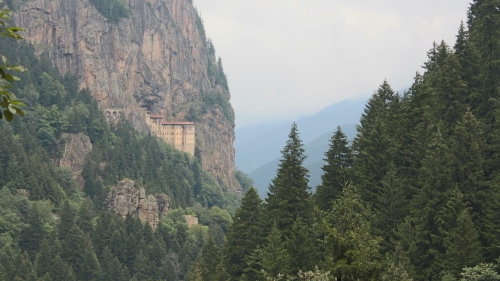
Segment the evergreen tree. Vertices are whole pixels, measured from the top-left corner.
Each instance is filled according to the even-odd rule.
[[[248,260],[248,266],[243,275],[243,280],[266,280],[264,277],[277,278],[279,274],[285,275],[291,272],[291,257],[290,257],[283,241],[281,237],[282,235],[277,227],[273,225],[265,244],[260,248],[255,249]]]
[[[313,270],[318,265],[319,257],[318,255],[320,252],[316,242],[316,234],[313,228],[307,226],[300,220],[296,220],[285,240],[285,246],[288,252],[290,259],[290,267],[293,274],[295,274],[299,271],[307,272]]]
[[[458,277],[458,274],[462,268],[469,267],[479,264],[482,260],[481,250],[482,246],[479,240],[479,235],[469,214],[468,209],[464,209],[459,215],[456,221],[456,227],[450,230],[445,237],[444,243],[446,250],[445,258],[447,271]]]
[[[433,142],[428,148],[427,153],[423,161],[420,170],[420,189],[412,202],[412,216],[415,220],[417,236],[410,248],[410,257],[420,275],[416,280],[430,280],[430,278],[437,278],[442,270],[441,265],[438,261],[440,256],[444,251],[442,237],[439,231],[439,219],[440,212],[448,201],[450,191],[453,190],[453,184],[450,180],[451,176],[451,169],[450,165],[452,162],[448,148],[444,142],[442,135],[439,128]]]
[[[61,216],[60,223],[58,227],[59,237],[60,240],[65,241],[69,235],[69,231],[71,230],[74,225],[74,219],[73,210],[70,205],[69,201],[65,201],[61,212]]]
[[[334,199],[338,198],[341,195],[343,186],[347,184],[350,180],[349,175],[349,170],[353,162],[351,149],[346,135],[342,131],[340,127],[337,127],[337,129],[330,140],[329,149],[325,154],[326,158],[326,163],[322,168],[324,173],[322,176],[322,184],[318,186],[314,196],[316,204],[321,210],[325,211],[329,210]]]
[[[266,198],[267,216],[269,222],[276,222],[277,227],[281,231],[283,235],[287,235],[295,221],[301,219],[308,227],[312,222],[312,205],[310,193],[310,189],[308,185],[308,170],[302,166],[305,156],[302,142],[299,138],[299,134],[296,123],[294,123],[283,151],[276,177],[272,181],[269,187],[268,197]]]
[[[58,255],[53,259],[53,263],[49,269],[48,267],[48,274],[50,274],[52,280],[55,281],[77,281],[75,274],[70,266],[69,266],[61,259],[59,255]]]
[[[488,100],[497,98],[498,94],[498,86],[500,82],[500,16],[497,11],[500,4],[499,0],[474,0],[471,5],[468,14],[468,23],[470,35],[470,39],[476,47],[479,54],[479,59],[481,67],[478,74],[478,78],[480,85],[479,93],[475,96],[473,101],[477,106],[474,112],[479,118],[489,124],[493,121],[493,104]]]
[[[369,100],[363,113],[360,121],[361,125],[357,127],[358,133],[354,141],[353,146],[356,153],[354,170],[356,179],[355,181],[359,188],[362,199],[370,204],[376,203],[379,188],[382,180],[387,172],[387,166],[390,162],[390,159],[394,157],[394,144],[389,132],[390,122],[389,124],[390,115],[389,111],[393,102],[398,98],[386,80]]]
[[[144,255],[142,251],[139,251],[139,252],[135,260],[133,270],[134,274],[133,278],[134,277],[139,281],[147,280],[150,277],[153,270],[153,265],[149,259]]]
[[[217,248],[214,241],[210,238],[208,242],[203,248],[198,262],[199,263],[195,266],[199,267],[201,279],[203,281],[225,281],[229,279],[227,272],[223,263],[222,254],[221,250]]]
[[[49,242],[48,240],[43,240],[41,244],[40,250],[37,256],[35,264],[35,270],[37,274],[37,276],[44,276],[50,269],[53,263],[53,260],[57,254],[57,248],[53,245],[54,241]]]
[[[372,236],[369,222],[365,219],[365,210],[359,197],[352,186],[348,186],[343,189],[342,196],[334,201],[333,208],[330,212],[323,212],[319,226],[323,236],[322,244],[325,254],[324,268],[332,274],[338,280],[348,281],[363,280],[371,280],[375,279],[380,275],[381,267],[381,259],[379,252],[381,238]]]
[[[120,262],[124,262],[127,260],[126,257],[126,241],[125,234],[121,231],[119,229],[115,229],[111,237],[109,245],[109,248],[115,257],[116,256],[120,261]]]
[[[408,201],[406,198],[406,194],[401,180],[398,176],[397,170],[394,164],[390,162],[387,168],[388,171],[385,177],[382,179],[379,193],[373,207],[374,228],[374,232],[384,238],[382,245],[382,250],[386,251],[391,248],[395,238],[395,231],[398,225],[403,222],[404,218],[408,213]]]
[[[78,279],[89,280],[93,280],[97,279],[100,273],[99,264],[90,240],[75,224],[70,230],[67,238],[63,245],[63,250],[61,254],[62,258],[72,267]]]
[[[32,265],[29,255],[25,252],[22,254],[20,254],[17,260],[17,273],[15,279],[17,279],[25,281],[36,281],[37,279],[36,274]]]
[[[244,195],[240,208],[238,209],[233,217],[233,221],[226,235],[227,239],[227,242],[225,246],[225,253],[227,269],[233,280],[237,280],[242,275],[246,265],[246,260],[253,250],[264,241],[262,234],[262,202],[255,188],[251,187]]]

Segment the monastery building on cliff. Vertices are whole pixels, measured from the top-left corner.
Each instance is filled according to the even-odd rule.
[[[156,136],[162,139],[167,143],[179,150],[189,153],[190,155],[194,155],[195,149],[195,123],[191,122],[167,122],[163,121],[163,116],[159,115],[154,115],[146,113],[145,119],[150,129],[151,134]]]

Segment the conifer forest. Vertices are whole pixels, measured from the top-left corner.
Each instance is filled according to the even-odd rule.
[[[0,38],[0,52],[6,59],[3,65],[13,64],[26,67],[22,73],[11,67],[0,68],[2,76],[0,98],[8,91],[19,100],[9,104],[5,95],[0,124],[0,281],[169,281],[304,280],[327,281],[500,281],[500,0],[474,0],[470,6],[467,20],[457,28],[456,42],[436,42],[427,54],[423,73],[416,73],[411,88],[398,93],[384,80],[370,98],[360,119],[355,139],[350,142],[339,126],[332,136],[323,167],[322,183],[313,189],[308,183],[308,170],[302,165],[306,157],[298,126],[293,125],[281,152],[281,161],[266,198],[260,198],[250,179],[239,170],[235,174],[245,194],[228,193],[201,164],[199,150],[193,156],[176,150],[156,137],[140,133],[124,115],[115,123],[109,123],[88,89],[78,89],[77,77],[60,74],[43,55],[35,55],[34,47],[11,34]],[[166,194],[170,200],[169,210],[154,227],[129,214],[124,218],[105,204],[109,189],[125,179],[132,179],[149,194]],[[59,159],[68,134],[87,135],[94,149],[86,156],[79,183],[70,169],[54,165],[54,159]],[[115,1],[119,11],[106,10],[115,21],[130,14],[121,1]],[[198,224],[188,226],[186,215],[198,218]],[[8,79],[13,72],[19,79]],[[223,86],[228,89],[225,75]],[[92,0],[100,5],[107,2]]]

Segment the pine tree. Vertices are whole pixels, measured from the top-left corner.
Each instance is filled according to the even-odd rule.
[[[438,129],[433,142],[428,148],[420,170],[420,189],[411,204],[412,209],[411,216],[414,217],[417,236],[410,247],[410,256],[412,263],[416,266],[416,271],[420,273],[417,280],[427,280],[438,277],[441,271],[441,264],[438,262],[440,254],[444,252],[443,243],[440,233],[437,219],[439,213],[448,201],[450,191],[453,190],[453,184],[450,180],[451,176],[451,156],[448,148],[444,141],[440,130]]]
[[[363,113],[360,121],[361,125],[357,127],[358,133],[353,143],[353,147],[356,152],[354,163],[355,182],[360,190],[360,194],[363,200],[370,203],[376,202],[377,192],[381,184],[383,178],[387,172],[387,166],[394,155],[394,144],[389,132],[390,123],[389,122],[391,105],[398,98],[386,80],[369,100]]]
[[[150,277],[153,270],[153,265],[149,259],[144,255],[142,251],[139,251],[134,263],[134,269],[133,267],[134,277],[141,281],[146,280]]]
[[[287,235],[290,229],[296,220],[300,219],[307,225],[312,224],[312,205],[310,193],[310,188],[308,185],[308,170],[302,165],[305,158],[303,146],[302,142],[299,138],[299,134],[296,123],[294,123],[290,132],[288,141],[282,151],[282,155],[276,177],[272,180],[266,200],[267,214],[268,222],[276,222],[277,227],[281,231],[283,235]]]
[[[197,265],[201,273],[201,280],[206,281],[228,281],[229,277],[223,263],[221,250],[217,248],[214,241],[210,238],[208,242],[203,248]]]
[[[408,215],[408,201],[406,198],[406,193],[403,187],[401,179],[398,177],[397,170],[394,164],[390,162],[387,168],[388,172],[381,182],[380,191],[378,191],[377,201],[373,204],[374,232],[384,238],[382,245],[382,249],[384,252],[392,248],[392,245],[395,238],[395,231],[398,225],[403,222],[404,218]]]
[[[233,217],[233,222],[230,226],[226,235],[227,239],[227,242],[225,246],[225,253],[227,269],[233,280],[237,280],[242,275],[246,265],[245,261],[255,248],[265,240],[262,236],[262,202],[255,188],[251,187],[245,194],[240,207]]]
[[[17,273],[15,278],[20,280],[27,281],[35,281],[37,280],[36,275],[29,256],[26,251],[22,254],[20,254],[18,258],[16,263],[17,265]]]
[[[49,270],[52,265],[53,261],[53,260],[57,254],[57,250],[55,245],[52,244],[56,243],[53,241],[43,240],[41,244],[40,251],[38,252],[35,264],[35,270],[37,274],[37,276],[44,276]]]
[[[381,238],[372,236],[369,222],[365,219],[365,210],[359,197],[352,186],[348,186],[343,189],[342,196],[334,201],[333,208],[330,212],[323,212],[321,218],[319,225],[323,238],[322,244],[325,254],[324,269],[330,272],[338,280],[348,281],[363,280],[372,280],[376,278],[380,275],[381,267],[381,258],[379,252]]]
[[[319,248],[316,242],[317,241],[315,229],[307,226],[300,220],[296,220],[285,240],[285,247],[290,258],[290,267],[293,274],[295,274],[300,271],[306,272],[311,271],[319,264]]]
[[[61,254],[62,258],[72,267],[78,279],[88,280],[92,280],[98,277],[100,273],[99,264],[90,240],[75,224],[69,232],[65,242],[63,244],[63,250]]]
[[[85,199],[82,203],[76,222],[76,223],[81,230],[87,233],[92,233],[93,229],[92,220],[94,216],[94,209],[92,200],[89,198],[85,198]]]
[[[34,259],[36,253],[39,249],[40,245],[42,241],[45,237],[47,233],[43,225],[43,221],[41,211],[38,204],[31,203],[27,217],[27,223],[30,225],[22,231],[20,239],[19,244],[23,250],[27,251],[31,258]]]
[[[456,227],[450,230],[445,237],[444,245],[446,249],[445,258],[445,264],[447,271],[458,277],[458,274],[462,268],[475,266],[482,261],[481,249],[482,247],[479,239],[479,235],[469,214],[468,209],[464,209],[456,219]]]
[[[71,267],[69,266],[57,255],[53,260],[53,264],[51,266],[48,270],[48,272],[50,275],[53,281],[76,281],[77,279]]]
[[[70,205],[69,201],[65,201],[63,205],[63,207],[61,211],[61,217],[60,222],[58,227],[59,233],[59,239],[64,242],[67,238],[71,229],[74,225],[74,219],[73,210]]]
[[[279,274],[284,275],[291,273],[291,257],[290,257],[283,241],[281,237],[282,235],[277,227],[273,225],[265,244],[260,248],[255,249],[249,258],[247,263],[248,265],[243,275],[243,280],[266,280],[265,277],[277,278]]]
[[[322,168],[324,173],[322,176],[322,184],[318,186],[314,196],[316,204],[321,210],[325,211],[329,210],[334,199],[338,198],[341,195],[343,186],[351,180],[349,176],[349,170],[353,163],[351,148],[349,146],[349,142],[346,136],[342,131],[340,127],[337,127],[337,129],[330,140],[329,149],[325,154],[326,158],[326,163]]]
[[[111,237],[109,244],[109,248],[115,257],[116,256],[120,261],[120,262],[124,262],[127,260],[126,257],[126,240],[125,235],[122,230],[121,232],[119,229],[115,229]]]
[[[488,101],[498,97],[498,86],[500,82],[500,16],[497,11],[500,4],[499,0],[474,0],[470,7],[468,14],[468,22],[470,38],[477,49],[479,54],[481,68],[478,77],[480,85],[479,93],[473,102],[478,106],[472,110],[478,118],[488,124],[492,123],[493,119],[493,103]]]

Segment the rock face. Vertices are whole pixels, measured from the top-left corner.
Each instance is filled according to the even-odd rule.
[[[32,44],[38,54],[46,54],[61,73],[72,73],[78,76],[80,89],[88,88],[99,103],[102,109],[109,108],[122,109],[129,113],[135,127],[144,131],[148,129],[141,117],[141,108],[145,108],[152,113],[164,115],[166,121],[185,121],[193,104],[203,103],[203,93],[211,93],[229,100],[230,94],[226,89],[216,83],[208,72],[209,61],[215,63],[215,58],[206,40],[198,28],[197,19],[200,23],[197,12],[189,0],[125,0],[131,11],[131,16],[116,23],[112,23],[102,16],[88,0],[31,0],[21,2],[13,16],[15,23],[27,29],[24,38]],[[198,147],[201,153],[202,167],[216,175],[221,185],[231,191],[240,192],[241,188],[234,176],[234,127],[232,117],[228,117],[227,108],[224,115],[219,105],[208,105],[200,116],[196,117]],[[230,116],[234,112],[229,108]]]
[[[92,144],[88,136],[82,133],[72,134],[65,133],[61,136],[64,141],[64,146],[63,153],[61,158],[57,160],[56,166],[61,167],[67,167],[71,169],[73,173],[73,177],[77,182],[80,187],[83,187],[83,179],[81,175],[86,156],[92,151]]]
[[[138,218],[143,222],[149,223],[154,230],[157,227],[160,217],[165,215],[169,209],[169,202],[168,197],[164,194],[160,194],[155,196],[151,195],[146,195],[144,188],[140,188],[135,185],[134,181],[126,179],[119,182],[118,186],[112,187],[110,190],[106,199],[106,203],[109,208],[115,210],[123,217],[130,213],[133,217]]]

